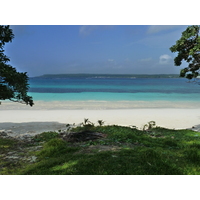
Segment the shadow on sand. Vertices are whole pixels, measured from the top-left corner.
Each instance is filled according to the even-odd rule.
[[[29,134],[33,135],[41,133],[47,131],[55,131],[62,130],[66,128],[66,124],[62,123],[55,122],[51,121],[53,122],[32,122],[16,123],[6,122],[0,123],[0,130],[6,130],[6,131],[10,130],[10,131],[9,135],[24,134]]]

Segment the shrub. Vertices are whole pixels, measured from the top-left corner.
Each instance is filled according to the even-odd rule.
[[[55,132],[44,132],[42,133],[35,136],[34,135],[34,139],[33,137],[34,141],[39,142],[44,141],[48,141],[54,138],[58,138],[58,136],[59,134]]]

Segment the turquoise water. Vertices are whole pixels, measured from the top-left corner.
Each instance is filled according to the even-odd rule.
[[[79,77],[51,78],[31,78],[29,82],[30,84],[30,88],[29,95],[31,95],[35,101],[39,100],[46,101],[71,101],[69,100],[78,101],[99,100],[106,101],[200,101],[200,85],[192,83],[187,83],[187,80],[183,78],[137,78],[129,77],[125,78],[105,77],[99,76],[89,77],[80,75]]]

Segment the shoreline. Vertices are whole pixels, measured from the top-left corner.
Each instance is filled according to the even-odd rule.
[[[126,109],[104,110],[32,110],[34,111],[26,110],[5,110],[1,111],[0,120],[0,130],[10,130],[19,134],[23,134],[27,133],[36,134],[46,131],[53,131],[61,129],[61,130],[65,129],[67,124],[71,124],[75,123],[76,125],[82,123],[86,117],[87,118],[96,125],[98,120],[102,120],[105,121],[105,125],[137,126],[140,129],[142,129],[144,125],[150,121],[155,121],[157,126],[173,129],[190,129],[194,126],[199,128],[200,120],[200,109],[181,109],[176,108],[167,109],[169,108],[156,109],[151,108],[147,109]]]
[[[66,124],[79,124],[83,122],[85,118],[87,118],[96,125],[98,120],[104,120],[106,125],[136,126],[141,130],[144,125],[150,121],[155,121],[157,126],[173,129],[190,129],[195,126],[200,132],[200,103],[196,102],[176,102],[156,101],[152,102],[136,101],[132,102],[128,101],[116,101],[112,102],[102,101],[81,101],[47,102],[36,101],[34,107],[12,102],[3,102],[0,106],[0,130],[10,130],[17,134],[37,134],[46,131],[62,130],[66,128]]]
[[[3,110],[64,110],[62,109],[69,110],[100,110],[127,109],[136,109],[157,108],[200,108],[200,102],[194,101],[100,101],[92,100],[84,101],[80,101],[76,100],[78,101],[34,101],[34,106],[32,107],[23,104],[7,101],[2,102],[0,106],[0,111]]]

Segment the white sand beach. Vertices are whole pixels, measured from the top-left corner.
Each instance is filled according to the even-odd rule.
[[[104,120],[106,125],[114,124],[127,126],[132,125],[142,128],[148,121],[155,121],[157,126],[165,127],[167,128],[182,129],[195,127],[199,127],[200,121],[200,106],[187,103],[183,104],[180,103],[176,105],[169,102],[165,104],[157,102],[136,102],[134,104],[129,102],[95,102],[52,102],[48,103],[40,102],[36,102],[35,106],[33,107],[11,102],[2,102],[0,109],[0,130],[11,130],[17,134],[22,134],[26,133],[33,134],[37,134],[46,131],[65,129],[66,124],[78,124],[83,122],[84,118],[88,118],[93,123],[97,124],[97,120]]]

